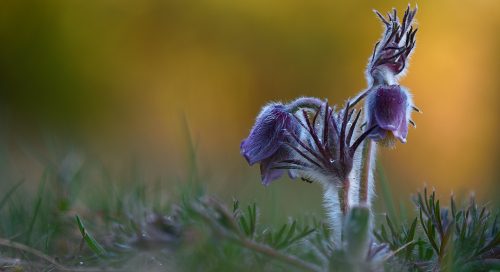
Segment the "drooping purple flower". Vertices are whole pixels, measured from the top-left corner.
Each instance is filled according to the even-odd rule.
[[[273,181],[281,177],[285,173],[285,169],[278,169],[274,168],[274,164],[277,162],[288,159],[290,155],[288,151],[281,143],[278,149],[273,155],[261,161],[260,162],[260,168],[262,184],[265,185],[269,185]]]
[[[266,185],[282,176],[285,171],[281,169],[276,169],[273,167],[274,163],[287,159],[289,152],[287,147],[285,147],[285,143],[289,141],[287,131],[296,131],[299,125],[293,116],[293,112],[303,107],[314,108],[319,106],[322,102],[320,99],[304,97],[296,100],[289,104],[275,103],[271,103],[263,107],[248,137],[241,142],[240,151],[250,165],[260,163],[262,183]]]
[[[258,116],[254,125],[248,137],[241,142],[240,149],[241,153],[250,165],[251,165],[264,160],[274,155],[279,148],[285,137],[282,131],[288,128],[293,129],[293,124],[292,115],[286,110],[286,106],[280,103],[270,103],[263,108]]]
[[[376,125],[376,129],[370,133],[369,137],[374,140],[382,143],[387,146],[392,146],[395,142],[395,138],[405,144],[408,131],[408,126],[410,122],[410,118],[412,107],[411,97],[406,90],[398,85],[380,85],[367,97],[366,103],[367,111],[367,126],[370,127]]]

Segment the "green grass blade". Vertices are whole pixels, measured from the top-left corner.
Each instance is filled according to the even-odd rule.
[[[106,256],[107,254],[106,250],[94,239],[92,235],[87,232],[82,221],[81,220],[77,214],[76,216],[76,220],[83,239],[84,239],[88,247],[96,254],[100,256]]]
[[[17,183],[8,191],[7,192],[4,196],[0,201],[0,212],[2,209],[6,204],[12,195],[24,182],[24,180],[22,180]]]
[[[35,204],[33,215],[31,219],[27,230],[26,243],[27,244],[29,245],[31,241],[31,237],[36,220],[40,211],[41,204],[43,199],[43,195],[45,186],[45,183],[47,179],[48,174],[48,170],[47,168],[45,172],[43,175],[42,180],[37,193],[37,200]]]
[[[29,225],[27,232],[26,244],[30,245],[31,237],[36,220],[39,213],[41,204],[42,202],[42,197],[38,198],[35,206],[34,213]]]

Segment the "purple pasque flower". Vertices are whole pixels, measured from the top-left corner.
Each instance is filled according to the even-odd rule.
[[[410,118],[413,107],[411,97],[407,90],[398,85],[378,85],[367,98],[366,103],[366,113],[367,126],[370,127],[376,125],[377,127],[370,133],[369,137],[374,140],[386,146],[394,146],[396,139],[405,144],[408,132],[408,125],[411,121]]]
[[[349,103],[344,109],[337,113],[325,103],[324,106],[314,111],[300,110],[294,116],[299,126],[299,130],[287,130],[287,134],[293,141],[287,141],[286,144],[290,151],[290,159],[286,159],[275,163],[274,169],[283,169],[292,170],[292,176],[299,177],[311,181],[317,181],[342,187],[348,185],[348,176],[352,169],[354,155],[357,149],[362,142],[377,126],[372,127],[364,132],[352,143],[352,139],[360,116],[360,110],[352,120],[355,110],[350,108]]]
[[[411,10],[409,5],[400,23],[395,9],[386,18],[377,11],[375,12],[385,25],[386,29],[382,38],[375,46],[373,54],[368,65],[366,73],[370,88],[360,94],[353,102],[355,104],[366,97],[365,106],[366,111],[365,118],[368,127],[377,126],[368,137],[386,146],[393,146],[397,139],[405,144],[408,131],[408,124],[415,124],[411,119],[411,114],[412,110],[419,111],[413,104],[410,93],[398,84],[398,78],[405,73],[408,64],[408,60],[415,46],[415,35],[418,29],[413,29],[413,22],[417,9]]]
[[[286,150],[281,146],[285,139],[285,134],[281,132],[286,129],[295,130],[295,123],[290,112],[287,111],[287,107],[280,103],[270,103],[263,108],[258,116],[254,125],[248,137],[241,142],[240,151],[250,165],[260,162],[261,175],[263,184],[267,185],[272,181],[280,177],[284,171],[279,169],[271,169],[270,165],[275,161],[286,159]]]
[[[279,148],[279,143],[284,140],[284,135],[281,131],[292,126],[293,126],[292,117],[290,113],[286,110],[286,106],[280,103],[271,103],[263,107],[263,108],[258,116],[249,136],[240,144],[241,153],[250,165],[254,164],[272,156]]]
[[[250,165],[260,163],[261,176],[263,185],[267,185],[272,181],[279,178],[285,171],[281,169],[274,169],[273,164],[278,161],[286,160],[289,156],[288,148],[283,145],[290,140],[286,131],[298,131],[299,125],[293,115],[294,112],[301,108],[316,108],[320,106],[322,101],[315,98],[302,97],[289,104],[275,103],[270,103],[263,108],[257,117],[256,121],[247,138],[243,140],[240,146],[240,151]]]

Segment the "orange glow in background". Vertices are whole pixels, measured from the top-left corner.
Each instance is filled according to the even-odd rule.
[[[43,131],[62,135],[112,166],[132,153],[140,156],[149,175],[184,176],[186,171],[188,130],[196,144],[200,175],[206,177],[212,190],[230,196],[253,192],[273,192],[291,185],[288,180],[279,181],[267,190],[260,185],[258,167],[250,168],[239,154],[239,142],[246,137],[261,106],[272,100],[287,101],[302,95],[328,98],[331,103],[342,104],[365,87],[364,68],[383,27],[371,10],[389,11],[393,6],[402,12],[408,2],[362,1],[211,1],[62,1],[3,1],[0,5],[0,90],[3,138],[8,147],[6,155],[15,177],[40,172],[40,165],[32,162],[17,149],[16,141],[33,142],[35,146],[43,146],[40,139]],[[494,196],[500,174],[498,166],[500,148],[497,140],[500,129],[498,102],[500,98],[500,2],[483,0],[479,1],[419,1],[417,44],[408,75],[400,82],[412,91],[415,103],[424,111],[424,115],[414,114],[417,129],[410,129],[407,145],[398,144],[395,150],[383,150],[380,159],[394,191],[406,196],[426,183],[445,195],[452,191],[475,191],[481,195]],[[300,190],[320,190],[299,182],[289,197],[300,197]]]

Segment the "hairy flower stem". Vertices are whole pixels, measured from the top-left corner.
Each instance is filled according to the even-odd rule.
[[[341,199],[341,191],[338,187],[333,184],[328,184],[324,189],[324,195],[323,199],[324,203],[324,207],[326,211],[328,220],[327,220],[331,233],[331,242],[334,247],[341,247],[342,231],[343,223],[344,219],[342,211],[340,197]]]
[[[313,97],[302,97],[297,99],[288,105],[287,106],[287,110],[290,112],[294,113],[303,108],[318,109],[325,103],[321,100]]]
[[[359,198],[359,203],[368,206],[371,210],[371,203],[373,198],[374,188],[374,171],[376,162],[376,158],[377,144],[372,140],[366,140],[363,144],[362,150],[361,167],[360,175]]]
[[[349,178],[346,178],[346,179],[343,183],[342,187],[339,190],[339,197],[340,209],[342,213],[342,216],[345,217],[348,211],[349,197],[349,191],[350,183]]]
[[[324,206],[327,213],[328,219],[328,224],[332,233],[331,238],[332,242],[335,247],[340,247],[342,244],[342,236],[344,224],[345,219],[349,211],[349,193],[350,181],[348,177],[340,184],[343,184],[339,187],[338,184],[332,183],[324,183],[327,184],[324,189]]]

